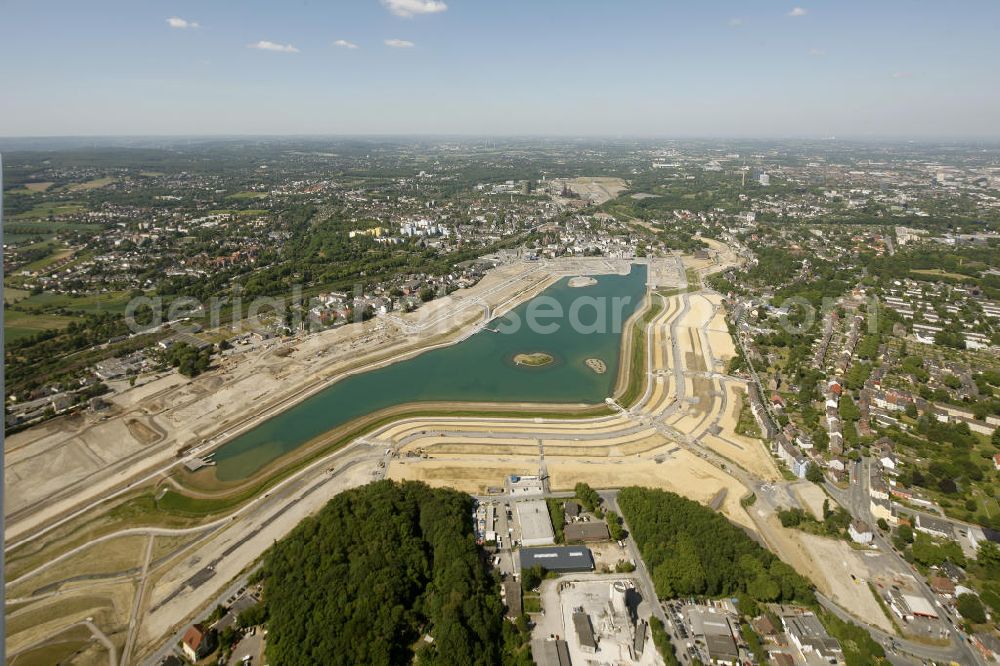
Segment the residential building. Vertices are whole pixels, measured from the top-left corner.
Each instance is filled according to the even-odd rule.
[[[193,624],[185,633],[182,638],[182,648],[185,656],[192,662],[196,662],[202,659],[212,652],[214,648],[214,633],[206,629],[202,624]]]
[[[949,598],[953,596],[955,592],[955,583],[948,578],[940,576],[930,577],[929,586],[935,593]]]
[[[868,524],[861,520],[855,519],[849,525],[848,530],[850,537],[857,543],[866,545],[872,543],[874,536],[873,532]]]
[[[946,520],[932,517],[924,514],[917,514],[914,529],[932,536],[942,538],[954,538],[954,528],[952,523]]]
[[[896,525],[898,521],[891,504],[890,500],[882,498],[871,497],[869,509],[872,516],[876,521],[881,518],[885,520],[891,525]]]
[[[606,541],[610,539],[608,528],[606,523],[602,521],[580,521],[567,524],[563,527],[564,538],[567,543],[580,542],[591,542]]]

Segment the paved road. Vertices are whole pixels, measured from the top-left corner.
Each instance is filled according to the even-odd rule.
[[[956,630],[943,619],[940,621],[951,631],[952,645],[948,648],[931,648],[922,644],[892,636],[852,616],[848,618],[853,622],[865,626],[881,643],[885,641],[878,636],[896,641],[901,649],[922,658],[953,660],[962,664],[979,664],[983,663],[978,652],[970,647],[967,641],[956,640]],[[831,497],[849,511],[855,517],[872,525],[870,510],[869,489],[870,460],[863,458],[852,464],[850,471],[850,487],[845,491],[826,480],[824,485]],[[896,570],[911,574],[921,595],[936,605],[937,598],[926,582],[922,574],[916,570],[897,553],[890,542],[873,525],[874,542],[882,553],[894,561]]]
[[[155,538],[151,535],[147,539],[147,546],[145,550],[142,568],[137,591],[134,597],[133,607],[129,619],[127,636],[122,653],[122,663],[126,666],[130,663],[130,659],[139,627],[141,614],[148,578],[148,574]]]
[[[625,526],[628,534],[625,540],[626,547],[636,567],[634,574],[639,580],[643,598],[649,601],[654,614],[663,624],[665,628],[670,626],[668,619],[660,603],[651,577],[631,533]],[[622,517],[622,513],[617,503],[617,490],[610,491],[599,491],[599,494],[606,505]]]
[[[839,618],[865,627],[876,641],[886,648],[887,653],[894,649],[905,652],[918,658],[946,662],[954,661],[961,664],[978,664],[985,663],[975,657],[979,655],[969,648],[967,642],[962,642],[957,645],[953,644],[948,647],[935,647],[901,638],[883,631],[871,625],[867,625],[841,608],[832,601],[818,592],[817,598],[821,605]]]
[[[94,486],[93,479],[87,479],[20,509],[9,517],[6,526],[7,533],[19,535],[4,543],[4,551],[9,552],[19,546],[37,539],[59,526],[76,519],[110,500],[132,492],[134,488],[170,474],[173,469],[192,457],[204,455],[229,441],[240,433],[253,428],[305,397],[327,386],[330,382],[322,382],[317,385],[307,387],[295,394],[263,409],[255,410],[244,419],[228,426],[225,431],[188,451],[184,459],[173,460],[134,478],[123,478],[119,481],[109,482],[108,491],[103,494],[80,500],[81,504],[69,505],[64,512],[36,524],[38,512],[70,498],[75,494],[85,494]],[[382,367],[437,347],[453,344],[455,340],[436,345],[405,349],[387,359],[378,360],[359,369],[337,374],[331,381],[337,381],[346,376]],[[541,262],[524,273],[520,273],[491,288],[480,296],[495,293],[550,264]],[[129,465],[140,466],[142,458],[148,454],[144,451],[116,464],[120,476]],[[437,319],[445,320],[455,317],[456,312],[469,306],[479,307],[474,298],[459,303],[451,310]],[[200,397],[174,406],[179,408],[195,403]],[[93,423],[87,429],[97,426]]]
[[[145,657],[142,662],[143,666],[157,666],[168,656],[173,654],[180,655],[179,645],[188,627],[186,624],[181,627],[154,652]],[[224,605],[228,599],[236,595],[238,590],[247,586],[247,581],[261,566],[258,564],[232,582],[219,593],[212,603],[207,604],[205,608],[214,608],[220,605]]]

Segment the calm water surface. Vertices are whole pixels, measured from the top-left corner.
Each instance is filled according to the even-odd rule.
[[[430,351],[392,365],[345,378],[247,432],[216,450],[217,475],[222,481],[243,479],[278,457],[335,427],[380,409],[404,403],[426,401],[577,403],[601,403],[612,392],[619,366],[621,330],[614,325],[614,298],[622,299],[622,322],[626,321],[643,299],[647,272],[645,265],[633,265],[629,274],[596,276],[597,285],[575,288],[568,286],[569,277],[561,280],[536,297],[460,343]],[[545,325],[558,324],[553,334],[532,329],[523,323],[529,308],[542,314],[551,310],[542,300],[554,299],[563,309],[563,318],[539,317],[536,321]],[[516,353],[544,352],[554,357],[554,363],[541,367],[517,367],[512,360]],[[579,307],[577,320],[590,330],[575,330],[568,316],[571,305],[579,297],[605,303],[603,317],[591,304]],[[586,358],[596,357],[606,362],[608,371],[600,376],[585,366]],[[523,324],[514,332],[498,333],[493,330],[506,330],[518,318]]]

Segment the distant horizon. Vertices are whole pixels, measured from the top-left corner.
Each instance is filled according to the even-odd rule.
[[[937,136],[871,135],[818,136],[802,135],[652,134],[602,134],[550,133],[528,134],[419,132],[295,133],[154,133],[141,134],[64,134],[42,135],[0,135],[0,142],[30,142],[89,141],[96,142],[170,140],[194,140],[198,141],[279,139],[296,140],[355,140],[360,139],[383,140],[457,140],[482,142],[516,140],[605,141],[653,141],[784,142],[919,144],[1000,144],[1000,133],[993,135],[941,135]]]
[[[103,0],[93,3],[47,0],[33,3],[7,3],[0,29],[0,57],[19,66],[0,69],[0,136],[11,138],[145,136],[525,136],[810,139],[832,137],[917,141],[1000,140],[1000,86],[994,85],[1000,45],[993,32],[1000,18],[1000,4],[990,0],[970,0],[959,6],[924,1],[790,0],[762,3],[728,0],[701,3],[643,0],[622,4],[583,0],[570,4],[509,0],[501,4],[460,0],[368,0],[288,6],[257,0],[235,3],[174,0],[167,4]]]

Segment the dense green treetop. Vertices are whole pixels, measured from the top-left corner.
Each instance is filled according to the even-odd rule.
[[[649,569],[658,595],[662,598],[693,595],[711,597],[745,595],[754,601],[815,603],[811,585],[791,568],[751,539],[744,531],[710,508],[667,491],[630,487],[622,490],[618,496],[618,505]]]
[[[414,661],[424,664],[495,664],[501,662],[503,612],[494,581],[488,575],[472,532],[470,496],[413,482],[398,484],[383,480],[337,495],[315,516],[304,520],[289,536],[274,545],[264,560],[264,592],[270,618],[267,653],[270,663],[281,666],[299,664],[393,664]],[[420,641],[422,635],[432,636],[433,642]]]

